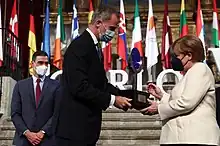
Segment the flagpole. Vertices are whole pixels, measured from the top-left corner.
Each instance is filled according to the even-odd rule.
[[[18,7],[17,5],[18,11],[17,12],[18,18],[19,20],[20,8],[20,0],[18,0]]]
[[[6,28],[6,23],[7,11],[7,0],[5,0],[4,5],[5,3],[4,10],[4,28]]]
[[[6,36],[5,38],[6,34],[6,24],[7,20],[6,22],[7,17],[6,19],[7,15],[7,0],[5,0],[5,1],[4,5],[5,3],[4,10],[4,25],[2,29],[4,28],[5,29],[1,31],[3,31],[3,38],[2,36],[3,40],[3,48],[5,48]]]

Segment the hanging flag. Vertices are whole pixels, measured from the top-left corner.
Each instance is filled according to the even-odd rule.
[[[121,62],[121,69],[124,70],[125,70],[128,64],[127,61],[127,49],[126,34],[126,29],[125,18],[124,5],[123,0],[120,0],[120,20],[118,34],[118,43],[117,48],[118,54],[120,58]]]
[[[92,0],[89,0],[89,11],[88,20],[88,24],[92,23],[91,22],[92,16],[94,12]]]
[[[62,20],[61,21],[62,15],[62,0],[60,0],[59,3],[58,11],[57,22],[56,34],[55,47],[54,52],[53,65],[60,69],[62,69],[62,57],[61,48],[62,50],[61,46],[62,42],[64,39],[62,37],[62,30],[63,32],[62,28],[63,22],[61,22]],[[65,36],[64,34],[63,36]]]
[[[14,0],[13,6],[11,14],[9,26],[9,30],[11,30],[17,38],[18,36],[18,21],[17,6],[17,0]],[[18,62],[19,60],[19,48],[18,46],[17,39],[11,36],[8,36],[12,39],[11,50],[11,56],[17,59]],[[13,63],[11,68],[13,69],[15,68],[15,64]]]
[[[218,24],[218,33],[219,45],[220,47],[220,24]]]
[[[111,69],[112,65],[111,67],[112,57],[112,48],[111,41],[107,42],[109,43],[101,42],[101,46],[103,54],[103,58],[104,68],[106,72]],[[107,4],[107,0],[105,0],[104,3],[105,4]]]
[[[149,0],[149,4],[148,19],[146,34],[145,47],[145,57],[147,57],[147,66],[148,70],[150,68],[158,62],[157,58],[158,54],[159,56],[157,43],[156,36],[155,26],[154,19],[152,6],[152,2],[153,1]]]
[[[59,12],[58,12],[60,16],[60,21],[61,35],[61,42],[64,43],[66,38],[65,33],[64,20],[63,21],[62,8],[63,8],[62,3],[63,3],[62,0],[59,0],[59,10],[58,8]]]
[[[50,49],[50,31],[49,16],[50,16],[49,5],[50,1],[48,0],[46,0],[46,9],[45,13],[46,11],[45,16],[44,30],[43,43],[43,48],[42,50],[46,52],[48,56],[49,61],[50,59],[50,54],[51,56]]]
[[[132,42],[131,49],[136,48],[138,49],[141,56],[142,58],[143,56],[142,43],[141,28],[139,13],[138,2],[138,0],[135,0],[135,6],[134,21],[134,25],[132,33]]]
[[[104,63],[104,68],[106,72],[111,69],[112,56],[111,51],[112,53],[112,49],[111,42],[108,43],[102,42],[102,47],[103,53],[104,59],[103,57],[104,61],[103,59]]]
[[[107,4],[108,2],[108,0],[103,0],[104,4]]]
[[[55,45],[54,54],[53,65],[60,69],[62,69],[62,61],[61,46],[61,36],[60,32],[61,34],[60,28],[61,30],[60,25],[60,17],[58,14],[57,21],[56,36]]]
[[[18,23],[17,8],[17,0],[14,0],[13,8],[12,9],[10,21],[9,28],[14,34],[14,35],[18,37]]]
[[[182,0],[181,5],[180,20],[180,37],[182,37],[188,34],[188,28],[186,15],[185,8],[185,2],[186,1]]]
[[[33,55],[36,51],[36,43],[35,28],[34,20],[33,11],[33,7],[32,0],[31,1],[31,6],[30,21],[29,35],[28,40],[28,46],[30,47],[29,54],[29,71],[30,75],[33,75],[33,68],[31,67],[32,57]]]
[[[170,57],[169,49],[172,43],[172,36],[170,24],[170,20],[168,14],[168,0],[165,0],[164,7],[164,12],[163,25],[162,42],[162,51],[161,58],[163,66],[164,69],[168,69],[171,68]]]
[[[1,19],[2,21],[1,12],[1,4],[0,6],[0,68],[3,64],[3,50],[2,37],[2,22]]]
[[[213,0],[213,16],[212,31],[212,41],[211,41],[214,47],[219,47],[219,42],[220,38],[218,38],[219,36],[218,31],[218,26],[219,28],[218,24],[219,25],[218,23],[218,19],[217,15],[218,17],[217,13],[216,0]]]
[[[74,2],[73,6],[73,10],[72,25],[71,36],[72,40],[76,39],[79,35],[79,24],[77,14],[76,4]]]
[[[204,28],[203,15],[202,13],[200,0],[198,0],[197,11],[196,27],[196,33],[197,37],[199,37],[203,44],[204,50],[204,55],[206,56],[205,40],[204,37]]]

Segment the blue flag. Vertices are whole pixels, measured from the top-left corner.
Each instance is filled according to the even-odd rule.
[[[43,43],[43,47],[42,51],[45,51],[47,53],[49,61],[50,59],[50,54],[51,56],[50,51],[50,31],[49,16],[50,15],[49,12],[50,14],[49,9],[49,2],[51,1],[47,0],[46,1],[46,12],[45,17],[44,30]]]
[[[73,7],[73,12],[72,21],[72,25],[71,36],[72,40],[76,39],[79,35],[79,25],[77,13],[76,4],[74,0]]]
[[[108,0],[102,0],[103,3],[106,4],[108,3]]]

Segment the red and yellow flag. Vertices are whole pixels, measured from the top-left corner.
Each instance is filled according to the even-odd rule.
[[[33,68],[31,67],[32,57],[33,55],[36,51],[36,39],[35,32],[34,17],[32,12],[33,10],[32,8],[30,15],[30,26],[29,31],[28,44],[29,48],[30,46],[29,55],[29,72],[32,76],[33,72]],[[32,2],[32,0],[30,1]],[[32,5],[32,3],[30,4]]]
[[[92,0],[89,0],[89,11],[88,20],[88,24],[92,23],[91,22],[92,17],[93,13],[94,13]]]

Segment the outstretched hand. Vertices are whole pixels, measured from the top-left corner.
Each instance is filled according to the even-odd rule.
[[[148,100],[148,101],[151,105],[148,107],[144,109],[140,110],[140,112],[144,115],[153,115],[158,114],[158,103],[154,101]]]
[[[133,100],[125,97],[120,96],[116,96],[115,99],[115,101],[114,106],[125,111],[127,111],[130,107],[131,109],[131,105],[132,106],[130,102]]]
[[[163,94],[159,87],[152,83],[150,83],[147,85],[147,89],[148,93],[149,93],[155,97],[160,100],[162,98]]]

